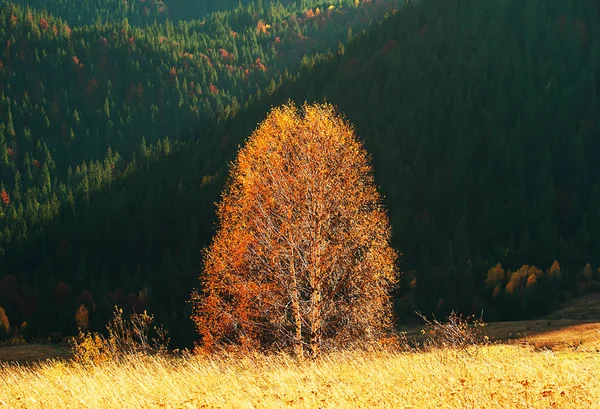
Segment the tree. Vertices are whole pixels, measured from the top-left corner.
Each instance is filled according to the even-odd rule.
[[[360,340],[376,340],[392,327],[391,290],[398,280],[395,264],[398,254],[390,247],[391,229],[374,182],[368,156],[348,123],[328,104],[304,105],[301,110],[290,103],[272,110],[247,141],[230,170],[230,179],[218,208],[218,227],[215,237],[205,253],[201,292],[192,293],[193,315],[204,348],[233,344],[263,349],[292,348],[299,357],[307,350],[314,357],[322,350]]]
[[[0,307],[0,336],[2,336],[2,338],[0,338],[1,339],[10,335],[10,329],[11,329],[9,321],[5,311],[3,307]]]

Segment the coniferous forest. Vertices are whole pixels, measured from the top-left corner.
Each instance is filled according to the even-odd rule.
[[[196,339],[188,300],[202,270],[202,252],[214,234],[215,206],[226,180],[229,161],[271,107],[287,101],[331,102],[352,122],[370,157],[393,230],[393,244],[400,255],[401,285],[395,291],[395,311],[399,325],[417,322],[416,310],[443,316],[455,310],[493,320],[511,320],[541,316],[567,297],[600,289],[600,168],[596,162],[600,147],[600,3],[593,0],[478,1],[474,0],[374,0],[218,1],[195,0],[133,1],[99,0],[20,1],[0,4],[0,303],[13,327],[19,327],[28,341],[77,332],[76,311],[83,304],[89,311],[91,329],[102,329],[116,304],[128,311],[148,310],[168,329],[173,346],[188,346]]]

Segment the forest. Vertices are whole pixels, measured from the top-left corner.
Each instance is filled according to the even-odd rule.
[[[595,161],[600,148],[598,95],[600,91],[599,5],[591,0],[477,1],[473,0],[367,1],[209,1],[120,2],[113,0],[39,2],[24,0],[0,5],[0,159],[0,303],[12,325],[29,341],[77,333],[76,312],[82,304],[90,311],[91,329],[102,329],[115,304],[136,312],[147,309],[169,330],[173,346],[188,346],[196,339],[187,302],[202,270],[202,253],[214,234],[215,206],[238,148],[272,107],[286,101],[326,101],[335,105],[353,124],[371,157],[376,180],[387,208],[403,275],[394,299],[398,324],[417,322],[416,310],[441,316],[455,310],[496,320],[534,318],[570,296],[600,289],[600,240],[600,171]]]

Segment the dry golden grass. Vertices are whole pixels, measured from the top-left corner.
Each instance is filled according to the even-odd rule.
[[[0,364],[0,407],[25,408],[196,408],[200,407],[223,408],[334,408],[353,407],[434,408],[591,408],[600,406],[600,353],[566,350],[559,352],[535,352],[532,348],[515,345],[494,345],[470,350],[470,354],[443,350],[421,353],[346,352],[333,354],[316,362],[298,363],[285,356],[272,357],[254,356],[241,359],[192,357],[182,358],[138,358],[122,363],[112,362],[94,366],[86,366],[64,361],[52,361],[25,366]]]

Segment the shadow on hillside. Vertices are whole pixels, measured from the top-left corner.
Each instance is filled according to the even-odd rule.
[[[526,346],[531,346],[536,350],[547,350],[558,351],[570,349],[572,350],[600,352],[600,320],[554,319],[542,319],[538,320],[492,322],[486,324],[482,334],[488,336],[491,343],[516,344]],[[402,327],[401,331],[405,333],[410,344],[422,345],[427,337],[421,332],[425,326]]]
[[[89,200],[77,196],[73,209],[63,205],[57,217],[41,225],[31,227],[27,238],[10,243],[5,249],[5,256],[0,263],[5,297],[1,302],[14,325],[27,320],[31,336],[57,331],[69,334],[77,332],[74,315],[80,303],[86,302],[93,310],[90,320],[93,330],[101,330],[115,304],[128,308],[145,309],[156,315],[156,321],[169,329],[173,347],[190,346],[195,337],[187,302],[191,290],[199,285],[198,278],[201,267],[201,249],[207,246],[214,232],[215,206],[226,178],[227,163],[236,157],[237,148],[265,116],[270,108],[285,101],[291,89],[302,89],[294,81],[275,93],[255,100],[228,121],[217,122],[196,132],[195,138],[172,150],[169,155],[151,159],[137,157],[135,170],[98,190],[89,193]],[[312,72],[304,73],[297,81],[319,85],[319,69],[313,68]],[[67,288],[58,289],[57,282],[64,282]],[[9,275],[17,278],[5,280]]]

